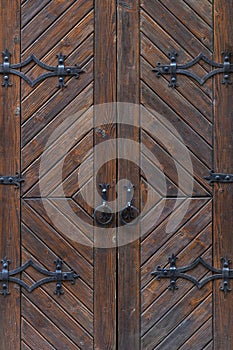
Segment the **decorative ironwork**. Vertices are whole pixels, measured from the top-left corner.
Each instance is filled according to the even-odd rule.
[[[23,287],[29,292],[31,292],[37,288],[45,284],[52,282],[56,282],[56,289],[53,294],[60,295],[64,294],[64,291],[62,287],[62,281],[71,281],[71,285],[75,283],[75,279],[79,278],[79,275],[74,272],[75,271],[62,272],[62,266],[63,262],[59,259],[54,262],[56,265],[56,271],[52,272],[45,269],[35,263],[31,260],[28,261],[20,267],[10,271],[9,269],[10,261],[5,258],[1,260],[2,266],[2,270],[0,273],[0,281],[2,281],[2,289],[0,292],[1,295],[6,296],[10,293],[8,288],[9,282],[15,283]],[[47,277],[44,278],[36,282],[30,286],[27,283],[20,279],[15,277],[14,276],[26,270],[30,265],[36,270]]]
[[[108,198],[108,191],[110,187],[110,185],[106,183],[102,183],[104,184],[99,184],[99,186],[102,190],[101,191],[102,200],[103,200],[101,205],[96,208],[94,212],[94,218],[98,224],[103,225],[107,225],[111,223],[113,219],[113,213],[111,207],[107,204]]]
[[[182,278],[190,281],[200,289],[204,286],[210,281],[218,279],[222,279],[222,284],[220,290],[224,292],[225,296],[231,289],[229,286],[229,279],[233,279],[233,271],[230,267],[231,260],[225,258],[221,258],[222,265],[222,269],[218,269],[210,265],[204,260],[200,257],[195,260],[194,262],[187,266],[177,268],[176,263],[178,258],[174,254],[169,258],[170,268],[162,268],[158,266],[156,271],[152,272],[151,275],[155,276],[159,280],[162,278],[170,278],[170,283],[168,289],[174,292],[178,288],[177,283],[177,278]],[[212,271],[214,274],[205,278],[201,281],[199,281],[192,276],[184,273],[191,270],[195,268],[199,264],[201,264],[210,271]]]
[[[21,179],[19,172],[18,174],[17,172],[15,176],[1,176],[0,174],[0,186],[1,184],[4,185],[15,185],[15,188],[19,188],[21,183],[25,181],[22,177]]]
[[[233,174],[218,173],[214,173],[213,169],[210,173],[209,176],[204,177],[204,179],[208,180],[210,185],[214,184],[215,183],[233,183]]]
[[[10,52],[6,49],[6,50],[2,52],[3,62],[0,66],[0,72],[3,76],[2,86],[7,87],[13,85],[10,81],[10,74],[19,76],[23,79],[32,87],[33,87],[40,82],[47,78],[57,76],[58,78],[58,87],[61,88],[66,86],[64,79],[64,77],[69,76],[75,76],[75,78],[79,78],[79,75],[85,71],[79,68],[76,64],[73,66],[65,66],[64,62],[66,57],[66,56],[61,53],[57,56],[58,62],[58,66],[53,66],[47,65],[38,59],[35,55],[31,55],[24,61],[20,63],[16,64],[10,64],[10,56],[11,56]],[[23,73],[17,69],[24,67],[32,62],[33,62],[42,68],[49,71],[49,73],[42,74],[34,80],[32,80],[27,76]]]
[[[178,86],[177,79],[177,74],[185,75],[192,78],[197,81],[201,86],[210,78],[217,74],[222,73],[223,77],[222,84],[228,85],[233,83],[230,80],[230,75],[233,71],[233,64],[230,63],[231,54],[228,52],[223,53],[224,57],[224,63],[218,63],[211,60],[201,53],[195,58],[191,61],[185,64],[179,65],[177,63],[177,53],[173,51],[169,54],[170,60],[170,64],[164,64],[158,63],[156,68],[153,69],[153,71],[157,72],[157,77],[160,77],[162,75],[170,75],[170,79],[169,86],[174,88]],[[201,60],[207,63],[212,67],[216,68],[211,71],[204,76],[200,77],[194,73],[188,70],[187,69],[197,64]]]
[[[124,186],[127,192],[127,205],[121,210],[120,215],[120,219],[122,224],[124,225],[128,225],[136,222],[138,220],[136,220],[139,216],[139,210],[132,204],[133,198],[133,194],[135,187],[135,186],[130,183],[128,186]]]

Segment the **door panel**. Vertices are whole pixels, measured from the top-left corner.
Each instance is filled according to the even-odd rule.
[[[68,88],[58,91],[56,78],[46,79],[40,84],[32,88],[22,80],[22,173],[26,181],[22,189],[22,231],[21,238],[23,263],[31,259],[50,271],[54,271],[54,262],[59,256],[64,262],[64,270],[73,269],[82,276],[76,285],[64,285],[64,294],[61,299],[54,295],[54,286],[49,284],[33,293],[22,291],[21,303],[22,323],[22,344],[27,344],[31,349],[38,348],[37,339],[43,349],[51,348],[62,349],[93,349],[93,286],[93,250],[91,246],[94,232],[89,232],[89,236],[83,235],[83,240],[90,245],[83,245],[67,237],[65,232],[72,229],[72,220],[64,209],[64,195],[61,189],[59,171],[63,162],[62,176],[64,183],[64,192],[74,212],[78,213],[90,223],[92,219],[79,203],[78,192],[82,189],[78,186],[77,175],[80,164],[92,156],[93,138],[93,114],[87,111],[93,103],[93,55],[94,9],[92,1],[72,1],[62,2],[54,1],[45,3],[40,7],[35,8],[29,0],[22,4],[21,53],[21,60],[25,60],[31,53],[48,65],[56,66],[58,53],[66,54],[65,64],[72,66],[77,62],[85,71],[78,80],[68,78],[66,82]],[[22,69],[32,80],[45,72],[37,65],[30,65]],[[26,271],[23,277],[30,284],[41,276],[31,268]],[[59,231],[48,213],[48,207],[52,208],[54,216],[65,216]],[[43,161],[44,151],[50,147],[52,151],[45,156],[51,161],[42,170],[40,166]],[[83,138],[75,139],[77,132],[84,124],[88,131]],[[53,131],[58,132],[52,140]],[[40,194],[43,187],[43,195]]]
[[[192,76],[173,72],[178,66],[172,65],[170,53],[177,52],[175,58],[177,65],[187,64],[201,53],[210,60],[198,59],[188,71],[202,77],[215,68],[210,61],[223,62],[222,51],[232,50],[232,29],[230,15],[233,8],[233,0],[175,0],[94,0],[24,0],[18,1],[5,0],[0,7],[1,26],[0,43],[2,51],[10,50],[10,64],[24,62],[32,54],[31,60],[20,66],[14,67],[18,76],[8,71],[7,63],[0,65],[0,77],[3,81],[0,94],[1,105],[0,114],[0,176],[15,175],[18,171],[24,180],[18,188],[0,185],[0,215],[1,259],[11,259],[10,272],[30,260],[34,263],[15,274],[16,280],[10,282],[3,263],[0,269],[1,297],[1,347],[5,350],[96,349],[145,350],[160,349],[231,350],[233,341],[229,333],[232,311],[230,293],[221,291],[223,278],[201,285],[213,272],[202,262],[215,267],[223,274],[221,258],[231,258],[232,197],[232,184],[215,183],[212,187],[205,178],[211,169],[217,172],[232,173],[232,85],[227,85],[222,72],[200,83]],[[173,271],[185,266],[184,275],[180,278],[155,278],[162,271],[157,268]],[[20,280],[31,287],[46,276],[56,276],[48,283],[42,283],[32,290],[20,286]],[[36,83],[32,82],[49,71],[52,75]],[[99,208],[109,210],[110,214],[97,216]],[[189,271],[187,267],[200,257],[199,263]],[[76,272],[74,284],[66,277]],[[169,67],[161,75],[157,74],[163,65]],[[83,69],[77,77],[71,72]],[[61,275],[58,259],[63,261]],[[59,295],[61,276],[63,294]],[[170,68],[178,86],[171,79]],[[231,284],[226,276],[227,288]],[[8,80],[13,85],[6,87]]]
[[[212,211],[211,188],[204,179],[205,174],[212,168],[212,154],[213,150],[212,133],[212,84],[210,80],[202,87],[191,79],[181,75],[177,76],[179,87],[175,89],[168,87],[169,76],[158,79],[151,72],[157,63],[165,64],[168,60],[168,53],[175,49],[178,55],[176,61],[184,63],[191,60],[201,52],[212,58],[213,46],[212,42],[213,28],[210,3],[206,0],[203,10],[194,11],[191,4],[181,1],[148,1],[141,1],[140,23],[141,45],[141,102],[143,106],[142,115],[146,114],[156,122],[157,130],[145,131],[142,118],[142,140],[144,144],[160,162],[160,168],[173,186],[168,186],[166,194],[161,196],[164,205],[163,209],[166,214],[146,232],[141,241],[141,349],[161,349],[182,348],[186,349],[193,346],[197,349],[202,349],[212,342],[212,287],[210,283],[199,291],[187,280],[179,280],[178,289],[172,294],[164,281],[158,281],[150,274],[158,266],[167,266],[169,257],[173,254],[180,256],[177,265],[186,266],[201,255],[211,266],[212,262]],[[170,147],[168,138],[172,132],[161,125],[167,119],[176,129],[188,152],[192,164],[193,180],[192,199],[188,193],[190,189],[185,181],[186,175],[191,169],[179,160],[179,154],[174,155]],[[193,272],[195,278],[201,279],[208,273],[203,266],[199,266]],[[196,65],[194,69],[196,74],[203,76],[209,68],[201,63]],[[180,163],[183,171],[181,177],[177,176],[176,162]],[[197,340],[197,333],[203,334],[202,340]],[[173,139],[173,149],[177,142]],[[177,194],[177,188],[183,191]],[[181,201],[176,205],[177,198]]]

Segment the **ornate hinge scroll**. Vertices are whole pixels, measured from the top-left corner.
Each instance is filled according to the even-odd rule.
[[[28,261],[20,267],[10,271],[9,269],[10,261],[6,257],[1,261],[2,265],[2,270],[0,273],[0,281],[2,281],[2,289],[0,292],[1,295],[6,296],[10,293],[8,288],[9,282],[13,282],[21,286],[26,289],[29,293],[41,286],[48,283],[52,282],[56,282],[56,288],[53,294],[60,295],[65,294],[62,287],[62,283],[66,281],[71,281],[72,285],[75,283],[75,279],[79,278],[79,275],[72,270],[67,272],[62,272],[62,264],[63,264],[62,260],[58,259],[54,262],[56,266],[55,272],[48,271],[35,263],[31,260]],[[44,278],[36,282],[30,286],[27,283],[20,279],[15,277],[14,276],[26,270],[30,266],[36,270],[47,277]]]
[[[6,50],[2,52],[3,62],[0,66],[0,72],[3,76],[2,86],[7,87],[13,85],[10,81],[10,74],[19,76],[23,79],[32,87],[33,87],[40,82],[45,79],[51,77],[58,76],[58,87],[61,88],[66,86],[64,79],[64,77],[69,76],[75,76],[75,78],[79,78],[79,75],[85,71],[79,68],[76,64],[73,66],[65,66],[64,62],[66,57],[61,53],[57,55],[58,62],[58,66],[53,66],[47,65],[38,59],[35,55],[31,55],[24,61],[20,63],[16,64],[10,64],[10,56],[11,56],[10,52],[6,49]],[[27,65],[32,62],[33,62],[42,68],[50,72],[41,75],[34,80],[32,80],[22,72],[17,70]]]
[[[168,288],[174,292],[178,288],[177,283],[177,278],[182,278],[190,281],[200,289],[206,285],[210,281],[218,279],[222,279],[222,284],[220,290],[226,294],[231,290],[229,286],[229,279],[233,279],[233,271],[230,267],[231,260],[225,258],[221,258],[222,269],[217,269],[209,264],[204,260],[200,257],[195,260],[194,262],[187,266],[177,268],[176,264],[177,258],[173,253],[172,257],[169,257],[169,261],[170,267],[168,268],[162,268],[158,266],[156,271],[152,272],[151,275],[155,276],[159,280],[163,278],[167,278],[171,280]],[[200,264],[210,271],[214,273],[214,274],[205,278],[200,282],[192,276],[185,273],[195,268],[199,264]]]
[[[191,61],[181,65],[177,65],[177,53],[173,51],[169,54],[170,64],[164,64],[158,63],[156,68],[153,69],[153,71],[157,72],[157,77],[160,77],[162,75],[170,75],[170,79],[169,86],[174,88],[178,86],[177,79],[177,74],[185,75],[192,78],[197,81],[201,86],[210,78],[217,74],[222,73],[223,77],[222,84],[228,85],[233,83],[230,80],[230,75],[233,71],[233,64],[230,63],[231,54],[228,52],[223,53],[224,57],[223,63],[218,63],[208,58],[203,54],[201,53],[195,58]],[[196,64],[202,60],[208,64],[212,67],[217,68],[212,70],[204,76],[200,77],[196,74],[188,69]]]

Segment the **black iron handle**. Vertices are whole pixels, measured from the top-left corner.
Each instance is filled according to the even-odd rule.
[[[127,199],[127,203],[125,207],[121,210],[120,215],[121,224],[124,225],[134,224],[136,223],[139,216],[139,210],[132,204],[133,198],[133,194],[135,187],[135,186],[130,183],[127,187],[126,185],[125,188],[127,192],[126,199]]]
[[[111,223],[113,219],[113,212],[111,208],[107,203],[108,199],[108,191],[110,187],[110,185],[106,183],[102,183],[104,184],[99,184],[99,186],[102,190],[101,189],[102,204],[97,207],[94,212],[94,215],[93,215],[96,222],[100,225],[107,225]]]

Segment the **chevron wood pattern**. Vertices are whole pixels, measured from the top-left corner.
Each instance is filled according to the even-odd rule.
[[[201,52],[211,58],[213,48],[212,35],[213,31],[212,14],[212,3],[207,0],[200,2],[189,0],[142,0],[140,11],[141,59],[141,85],[142,121],[145,114],[157,120],[156,132],[141,131],[141,139],[145,147],[142,154],[148,157],[147,150],[156,156],[167,179],[171,181],[166,194],[160,193],[161,198],[166,201],[164,205],[163,216],[151,230],[145,234],[141,241],[141,349],[149,350],[156,349],[212,349],[212,285],[208,284],[205,288],[199,290],[187,281],[178,280],[179,289],[173,293],[167,289],[167,280],[158,281],[149,274],[158,266],[167,266],[169,257],[173,253],[179,256],[178,263],[183,267],[200,255],[212,264],[212,210],[211,189],[203,178],[212,166],[212,154],[213,150],[212,133],[213,123],[212,106],[212,86],[210,81],[202,87],[187,77],[179,76],[179,87],[175,89],[168,87],[169,77],[157,77],[150,72],[159,62],[163,63],[168,62],[168,53],[174,50],[178,53],[178,61],[182,63],[189,61]],[[180,204],[174,207],[174,198],[178,185],[182,192],[182,184],[179,183],[175,169],[174,159],[164,145],[163,137],[164,133],[158,115],[163,116],[175,127],[187,148],[192,162],[194,180],[192,198],[187,198],[185,192],[180,193]],[[186,205],[187,211],[176,227],[167,230],[169,220],[179,217],[182,210]],[[200,76],[211,69],[207,65],[200,63],[193,68]],[[199,266],[193,273],[199,280],[208,273],[203,267]],[[182,164],[183,172],[189,170]],[[148,178],[147,183],[151,184],[152,179]]]
[[[8,338],[13,334],[8,330],[10,322],[14,323],[14,347],[18,350],[92,350],[171,350],[214,350],[214,294],[219,286],[209,283],[199,290],[190,282],[180,278],[177,282],[178,288],[173,294],[168,288],[169,281],[165,279],[159,281],[150,274],[157,266],[169,267],[168,258],[173,254],[178,255],[177,266],[185,266],[201,256],[211,265],[215,265],[213,230],[213,189],[204,178],[213,167],[214,92],[211,78],[202,86],[188,76],[178,75],[178,88],[173,89],[168,86],[170,80],[168,74],[158,78],[152,70],[159,63],[169,63],[169,52],[176,50],[178,64],[186,63],[201,53],[210,58],[214,55],[214,2],[210,0],[27,0],[5,1],[14,12],[7,36],[11,37],[12,62],[25,60],[32,54],[48,65],[56,66],[58,53],[65,55],[65,65],[78,65],[84,71],[79,78],[65,77],[66,88],[58,89],[57,77],[48,78],[32,88],[24,81],[12,76],[13,87],[5,89],[0,97],[4,106],[0,119],[4,134],[0,142],[4,162],[0,162],[1,171],[11,173],[20,170],[25,180],[21,188],[21,198],[13,188],[0,190],[0,195],[13,212],[11,224],[7,207],[0,206],[0,217],[6,220],[7,235],[1,231],[3,256],[9,251],[18,266],[31,259],[46,269],[54,271],[54,261],[59,258],[63,260],[64,270],[73,270],[80,275],[75,284],[63,283],[64,293],[61,297],[54,294],[55,284],[48,283],[30,293],[12,285],[12,303],[15,313],[8,317],[8,323],[4,324],[4,314],[10,315],[11,301],[1,308],[2,333],[7,332],[0,345],[9,350]],[[104,238],[98,225],[93,225],[93,213],[96,199],[95,186],[105,181],[110,183],[109,200],[121,200],[116,193],[118,181],[127,178],[135,185],[133,204],[143,212],[140,225],[133,226],[135,240],[128,245],[124,244],[128,237],[120,234],[121,222],[116,214]],[[123,137],[135,142],[133,150],[139,166],[130,160],[118,159],[117,155],[129,152],[114,144],[113,159],[106,162],[106,153],[95,153],[93,148],[105,141]],[[117,101],[137,104],[132,126],[115,124],[115,114],[120,118],[129,111],[116,107],[100,111],[95,105]],[[44,69],[32,62],[21,69],[32,80],[44,73]],[[43,276],[30,266],[21,276],[24,281],[31,285]],[[211,274],[199,264],[190,274],[200,281]],[[207,63],[200,61],[191,69],[202,77],[211,69]],[[21,106],[21,135],[19,117],[10,125],[3,115],[14,114],[17,105]],[[112,244],[113,248],[105,249],[97,245],[104,241]],[[5,145],[9,145],[13,159],[8,161]],[[2,22],[6,23],[3,7],[0,11]],[[104,165],[98,170],[97,165],[102,161]],[[13,90],[14,99],[9,102]],[[9,140],[15,134],[14,143]],[[8,47],[3,39],[0,43]],[[21,140],[21,160],[19,148]]]
[[[26,1],[21,2],[21,60],[25,59],[32,53],[48,65],[57,65],[56,55],[60,53],[66,55],[65,64],[70,65],[78,64],[85,71],[78,80],[71,78],[66,79],[67,87],[62,90],[57,90],[57,79],[51,78],[43,81],[33,89],[22,81],[21,85],[22,101],[22,124],[21,128],[22,158],[22,169],[26,180],[22,192],[22,262],[26,261],[30,258],[49,270],[54,270],[54,260],[59,257],[64,260],[64,270],[74,269],[81,276],[75,285],[64,284],[64,294],[61,299],[54,295],[54,286],[48,284],[33,293],[22,292],[21,306],[22,314],[22,348],[31,350],[40,348],[45,350],[56,349],[93,349],[93,265],[92,232],[81,232],[84,245],[64,236],[65,230],[72,230],[72,220],[67,214],[63,205],[64,195],[68,197],[72,208],[84,221],[92,223],[91,214],[76,194],[86,185],[85,178],[81,184],[76,180],[80,164],[92,156],[93,138],[93,116],[91,108],[93,104],[93,86],[94,8],[92,0],[49,1],[45,0],[40,2]],[[39,178],[44,184],[44,197],[50,196],[53,200],[45,199],[57,217],[64,216],[64,231],[55,227],[51,218],[46,211],[40,192]],[[40,165],[46,147],[50,147],[54,155],[51,164],[40,174]],[[31,64],[23,69],[25,74],[33,78],[43,73],[43,69],[35,65]],[[40,273],[29,268],[23,275],[23,279],[29,283],[40,279]],[[59,171],[64,161],[63,174],[65,193],[59,193]],[[82,126],[86,132],[76,139],[77,130]],[[47,144],[54,131],[57,131],[56,137]],[[66,148],[70,141],[74,139],[73,146]],[[73,201],[72,195],[76,195]]]

